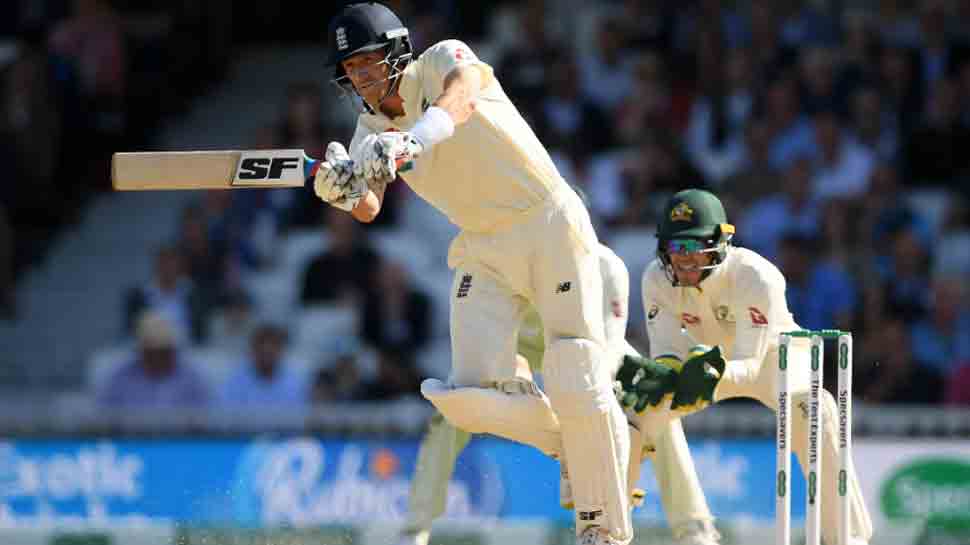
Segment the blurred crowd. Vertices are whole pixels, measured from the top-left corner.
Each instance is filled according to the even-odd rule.
[[[185,110],[187,104],[221,78],[229,62],[228,22],[219,13],[229,0],[200,3],[139,0],[116,2],[108,0],[14,0],[4,3],[4,15],[0,24],[0,159],[6,168],[0,191],[0,320],[15,317],[14,283],[28,267],[43,259],[49,246],[64,230],[76,224],[83,209],[94,197],[110,188],[110,152],[143,148],[162,121]]]
[[[585,188],[600,237],[627,261],[635,284],[657,245],[652,234],[660,208],[672,191],[699,186],[720,194],[738,231],[736,242],[772,259],[787,276],[789,307],[802,327],[851,329],[856,339],[857,399],[873,403],[970,404],[970,2],[882,0],[840,2],[661,0],[495,2],[486,14],[455,1],[411,2],[390,2],[410,27],[418,51],[447,36],[463,39],[495,69],[501,84],[551,151],[564,177]],[[447,370],[447,300],[451,289],[443,258],[451,228],[401,184],[393,184],[378,222],[363,226],[320,204],[309,190],[210,192],[185,210],[179,232],[157,251],[155,275],[129,290],[124,311],[125,332],[141,348],[98,383],[98,398],[107,403],[294,403],[389,399],[415,394],[421,377]],[[252,135],[251,147],[300,147],[319,157],[330,140],[349,141],[353,118],[325,114],[320,106],[334,94],[322,81],[294,82],[278,116]],[[217,347],[232,360],[216,379],[192,377],[197,362],[182,347]],[[631,316],[630,334],[636,344],[645,345],[641,314]],[[61,43],[52,29],[36,47],[47,56]],[[46,184],[77,183],[51,173]],[[636,288],[630,309],[640,306]]]

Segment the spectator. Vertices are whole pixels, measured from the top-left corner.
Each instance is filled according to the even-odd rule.
[[[836,38],[834,34],[835,24],[827,15],[815,6],[808,3],[798,2],[781,2],[777,4],[781,10],[788,10],[781,25],[781,35],[784,42],[794,46],[810,46],[831,44]]]
[[[802,50],[799,64],[802,101],[804,111],[807,115],[812,116],[824,110],[836,109],[845,100],[838,92],[835,54],[830,48],[819,46],[807,48]]]
[[[856,208],[855,202],[839,199],[832,199],[821,204],[821,210],[820,247],[825,251],[817,257],[821,260],[830,262],[844,269],[851,270],[858,260],[864,258],[858,250],[859,244],[857,227],[854,214]]]
[[[906,9],[905,5],[912,3],[901,0],[883,0],[878,3],[878,21],[882,38],[886,42],[895,46],[908,47],[914,47],[918,45],[920,38],[920,26],[913,14]]]
[[[621,148],[602,153],[590,158],[587,177],[586,187],[590,201],[590,209],[593,214],[596,224],[612,225],[617,222],[628,200],[627,193],[624,188],[623,175],[627,163],[636,161],[637,152],[636,148]]]
[[[734,175],[746,161],[744,129],[750,118],[754,99],[753,76],[750,54],[746,49],[736,49],[731,52],[727,59],[725,88],[703,97],[694,102],[685,136],[686,151],[693,165],[704,174],[705,178],[714,185],[720,185],[724,179]]]
[[[775,79],[779,73],[785,72],[797,60],[797,50],[781,40],[780,25],[777,2],[770,0],[755,0],[750,3],[749,17],[750,33],[749,47],[755,57],[755,71],[760,82],[766,82]]]
[[[310,397],[310,386],[305,375],[295,369],[284,359],[284,352],[287,340],[287,334],[285,330],[274,325],[265,324],[258,327],[251,336],[250,353],[249,358],[241,364],[222,386],[218,401],[222,407],[250,407],[303,408],[308,405]]]
[[[932,258],[928,251],[925,236],[921,235],[915,223],[904,223],[895,227],[888,236],[890,255],[885,267],[877,270],[880,274],[868,287],[867,296],[871,302],[868,312],[877,312],[882,315],[890,314],[910,323],[925,317],[927,309],[926,294],[930,292],[929,267]]]
[[[579,64],[581,71],[584,94],[605,111],[612,113],[633,90],[634,86],[633,68],[628,58],[623,55],[623,23],[617,18],[605,16],[600,22],[596,37],[595,47],[584,53],[581,58]]]
[[[329,367],[321,369],[316,373],[311,390],[311,399],[314,404],[322,404],[340,402],[356,401],[364,397],[364,385],[356,356],[351,353],[345,353],[337,356],[334,362]]]
[[[794,79],[787,77],[781,77],[770,83],[766,91],[764,116],[768,124],[771,140],[769,155],[772,167],[779,170],[785,170],[797,156],[815,158],[818,153],[810,119],[803,115]]]
[[[957,194],[951,193],[948,197],[947,209],[939,237],[938,247],[944,249],[936,254],[933,268],[935,273],[959,276],[970,277],[970,203],[970,198]]]
[[[656,195],[666,193],[671,194],[681,189],[703,185],[701,175],[693,169],[678,148],[672,136],[664,132],[644,138],[638,154],[629,157],[620,173],[628,198],[615,224],[631,227],[656,224],[656,217],[660,212],[658,205],[664,201]]]
[[[628,50],[669,50],[673,44],[673,29],[675,17],[671,9],[658,3],[639,0],[624,0],[614,18],[611,22],[601,22],[601,31],[604,24],[614,24],[619,25],[623,39],[623,47]]]
[[[721,191],[725,198],[739,205],[736,213],[738,218],[743,215],[742,209],[759,199],[777,191],[781,177],[780,172],[773,167],[769,159],[770,139],[769,128],[763,119],[757,118],[751,118],[744,130],[744,137],[743,160],[738,171],[722,183]]]
[[[496,75],[509,95],[514,98],[524,117],[534,123],[540,103],[544,96],[549,84],[547,71],[556,55],[561,55],[564,48],[556,42],[548,30],[544,3],[532,1],[520,4],[516,7],[514,31],[509,37],[512,41],[496,65]]]
[[[102,100],[113,102],[120,101],[125,93],[125,54],[123,30],[121,19],[106,0],[73,0],[72,15],[59,23],[52,29],[50,37],[51,48],[58,53],[74,60],[80,70],[81,80],[85,95],[96,103]]]
[[[60,188],[56,176],[64,138],[58,89],[50,69],[47,53],[43,49],[27,46],[9,68],[0,86],[0,142],[12,155],[13,163],[6,166],[19,182],[4,190],[18,206],[9,212],[22,218],[17,222],[29,226],[59,226],[64,220],[63,216],[69,212],[65,191]]]
[[[923,109],[923,97],[922,88],[915,76],[914,60],[910,50],[898,47],[886,47],[881,54],[879,62],[879,78],[885,104],[890,111],[894,112],[897,117],[897,123],[904,132],[909,131],[919,119]]]
[[[943,378],[934,370],[921,365],[917,359],[919,355],[914,355],[905,322],[897,317],[890,317],[866,331],[861,352],[863,365],[857,367],[858,378],[854,381],[856,394],[864,403],[875,404],[935,404],[941,400],[944,384]]]
[[[876,87],[870,86],[862,86],[851,95],[849,128],[853,139],[866,149],[878,161],[893,162],[898,159],[900,144],[900,138],[896,115],[884,109],[883,100]]]
[[[832,328],[851,331],[856,300],[856,292],[852,279],[843,266],[823,253],[819,239],[795,232],[782,237],[779,244],[779,267],[787,279],[786,300],[796,322],[803,327],[811,329],[825,329]]]
[[[919,68],[918,72],[919,82],[926,91],[936,88],[940,80],[954,76],[956,69],[965,57],[965,52],[953,42],[951,37],[947,31],[947,9],[946,0],[921,0],[919,17],[920,33],[920,39],[918,47],[918,56]]]
[[[204,305],[204,300],[184,271],[184,258],[179,248],[172,245],[164,245],[156,253],[154,277],[145,285],[130,289],[125,298],[125,333],[134,332],[136,318],[147,308],[159,313],[169,321],[179,342],[204,342],[206,335],[206,321],[208,309]]]
[[[738,237],[741,242],[770,260],[776,259],[778,252],[778,242],[785,233],[795,232],[814,237],[818,234],[820,214],[818,203],[811,195],[810,182],[812,171],[811,161],[805,157],[794,161],[781,180],[781,191],[766,195],[755,201],[740,219]]]
[[[237,282],[236,274],[243,268],[255,268],[258,264],[258,255],[250,242],[249,235],[254,219],[243,206],[234,206],[240,192],[217,190],[210,190],[202,194],[201,219],[204,223],[205,233],[217,259],[221,259],[224,263],[216,269],[221,275],[226,285],[233,285]]]
[[[209,329],[208,346],[232,353],[240,354],[244,353],[256,328],[256,321],[250,297],[244,291],[237,289],[229,291],[220,303],[220,310],[213,315]]]
[[[202,208],[194,205],[184,209],[181,220],[179,241],[187,276],[198,291],[201,300],[200,304],[207,308],[213,307],[222,299],[227,286],[228,257],[224,247],[217,248],[210,239],[208,225]]]
[[[136,329],[138,352],[132,361],[126,363],[111,376],[100,391],[96,392],[96,398],[102,406],[114,408],[130,407],[149,408],[169,408],[202,407],[210,401],[210,392],[204,379],[180,353],[176,328],[161,314],[148,310],[138,317]]]
[[[837,114],[831,110],[817,112],[814,118],[814,125],[816,146],[819,151],[817,167],[812,183],[812,190],[815,197],[822,200],[834,198],[856,198],[864,194],[874,163],[874,157],[870,152],[845,135]]]
[[[609,118],[597,105],[582,95],[577,65],[571,54],[565,53],[558,56],[548,68],[548,91],[540,101],[536,114],[536,130],[542,140],[552,149],[557,149],[565,152],[572,158],[582,163],[588,154],[596,153],[614,145],[614,136]]]
[[[79,74],[81,93],[87,118],[88,133],[83,141],[75,143],[86,148],[98,160],[106,160],[111,152],[122,147],[126,124],[124,102],[127,91],[127,58],[122,20],[107,0],[73,0],[71,16],[59,22],[52,30],[50,36],[50,48],[56,53],[71,60],[76,67]]]
[[[871,13],[863,10],[847,10],[843,19],[844,39],[840,55],[841,65],[838,78],[840,87],[847,90],[853,89],[859,84],[876,82],[878,78],[878,55],[881,42],[878,31],[877,21]]]
[[[735,7],[730,6],[719,0],[702,0],[682,7],[676,7],[672,4],[662,5],[653,11],[664,13],[668,25],[675,27],[672,47],[663,41],[658,41],[646,47],[665,51],[672,50],[676,54],[701,47],[698,43],[707,39],[702,34],[716,35],[716,45],[727,50],[743,47],[750,36],[746,18],[741,15]],[[658,23],[645,23],[636,17],[632,11],[627,11],[623,18],[624,22],[641,24],[648,28],[660,29]],[[645,9],[652,8],[659,3],[634,0],[626,4],[641,5]]]
[[[970,3],[964,2],[955,2],[952,16],[948,18],[949,33],[956,43],[965,45],[970,44]]]
[[[379,265],[379,256],[371,247],[364,236],[358,223],[351,215],[336,209],[326,211],[329,240],[329,248],[311,261],[304,272],[300,300],[303,305],[310,305],[322,303],[346,303],[355,304],[366,299],[375,290],[374,283],[375,273]]]
[[[678,126],[674,116],[669,77],[662,57],[658,52],[648,51],[637,56],[633,63],[633,90],[621,99],[612,111],[620,144],[635,146],[640,144],[645,137],[655,138],[659,135],[672,131]]]
[[[395,351],[379,350],[377,356],[377,375],[371,380],[366,382],[359,391],[357,399],[364,401],[391,401],[402,397],[418,395],[420,388],[420,380],[411,355]]]
[[[909,168],[909,176],[917,183],[938,182],[947,182],[955,178],[970,175],[970,154],[966,153],[970,146],[970,126],[962,125],[960,117],[959,90],[955,82],[949,79],[938,79],[932,90],[923,122],[911,131],[905,143],[906,160]]]
[[[305,149],[309,155],[322,158],[327,144],[327,138],[322,111],[323,98],[321,89],[319,84],[313,81],[298,81],[292,83],[288,86],[282,121],[278,128],[277,140],[285,147],[295,147]]]
[[[408,277],[407,270],[400,264],[392,261],[384,260],[377,273],[376,287],[364,301],[361,319],[361,338],[374,347],[380,350],[400,352],[413,355],[425,346],[430,337],[431,315],[431,301],[428,295],[418,290]]]
[[[914,224],[920,232],[928,231],[928,225],[904,202],[899,197],[902,190],[898,170],[890,164],[884,162],[876,165],[871,173],[869,185],[865,198],[859,200],[860,214],[857,222],[862,241],[861,250],[876,255],[872,258],[884,267],[888,259],[883,258],[889,247],[890,233],[901,225]]]
[[[456,4],[449,1],[439,1],[437,2],[430,2],[428,7],[404,18],[408,23],[409,33],[412,37],[414,51],[418,54],[436,43],[454,37],[454,32],[450,23],[456,19],[458,9]],[[468,40],[467,34],[462,35]]]
[[[912,326],[913,350],[919,355],[921,362],[934,369],[944,376],[954,373],[958,364],[970,360],[970,311],[967,307],[967,300],[965,284],[966,278],[961,276],[938,276],[932,282],[928,316]]]

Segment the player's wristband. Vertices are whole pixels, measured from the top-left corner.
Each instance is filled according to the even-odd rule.
[[[443,109],[436,106],[431,106],[426,111],[422,117],[416,123],[410,131],[413,136],[419,140],[425,150],[452,136],[455,130],[455,125],[450,115]]]

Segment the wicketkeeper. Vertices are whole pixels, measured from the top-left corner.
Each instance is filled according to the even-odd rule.
[[[628,358],[619,372],[624,389],[623,405],[639,405],[641,417],[655,422],[667,416],[682,416],[702,409],[713,402],[734,397],[751,397],[776,411],[776,366],[780,333],[800,329],[788,309],[785,296],[786,280],[775,265],[751,250],[732,246],[733,228],[718,197],[706,191],[692,189],[676,193],[667,203],[658,228],[657,258],[644,270],[642,289],[651,359],[636,362]],[[831,393],[822,393],[822,429],[820,450],[822,458],[821,495],[833,499],[822,503],[822,536],[827,545],[836,545],[839,514],[837,496],[839,460],[837,438],[837,405]],[[808,338],[792,339],[789,351],[793,448],[804,468],[808,453],[807,442],[810,347]],[[872,537],[872,526],[854,470],[850,468],[847,485],[851,504],[849,525],[853,545],[866,545]],[[634,383],[633,376],[652,376],[660,365],[677,370],[677,385],[671,397],[665,385],[649,379]]]

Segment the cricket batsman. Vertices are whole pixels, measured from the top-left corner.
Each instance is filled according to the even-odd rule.
[[[661,500],[672,531],[679,545],[716,545],[720,537],[713,525],[713,518],[699,483],[680,420],[674,419],[665,422],[655,441],[632,449],[628,484],[632,498],[642,497],[642,491],[635,489],[639,476],[639,466],[643,456],[649,457],[654,464]],[[421,443],[409,500],[409,520],[397,545],[427,545],[433,520],[443,514],[446,506],[447,489],[457,458],[470,439],[470,433],[455,427],[437,412],[431,419],[428,431]],[[605,245],[599,245],[598,252],[604,292],[603,314],[609,351],[614,373],[623,354],[639,355],[625,339],[628,317],[629,273],[621,259]],[[534,311],[529,311],[518,334],[518,377],[531,381],[533,373],[541,373],[542,356],[544,351],[541,320]],[[560,488],[560,503],[570,509],[573,501],[567,472],[563,471]],[[638,429],[631,427],[633,438],[630,444],[640,446],[643,436]],[[566,463],[560,459],[561,466],[565,469]],[[501,395],[492,391],[491,396]]]
[[[674,394],[669,398],[648,381],[623,380],[622,404],[638,403],[645,417],[655,417],[665,411],[681,416],[695,412],[719,400],[736,397],[751,397],[776,411],[776,372],[780,333],[800,329],[788,309],[785,296],[786,280],[775,265],[751,250],[732,246],[734,227],[728,223],[724,208],[718,197],[704,190],[690,189],[675,194],[666,205],[658,227],[657,258],[646,268],[641,281],[651,359],[638,362],[627,358],[618,374],[629,378],[639,365],[666,362],[679,369]],[[810,351],[809,339],[793,339],[789,349],[790,369],[793,407],[792,444],[804,469],[808,452],[807,440]],[[837,405],[830,393],[822,392],[822,496],[836,498],[838,482]],[[853,467],[847,481],[851,504],[850,527],[851,545],[867,545],[872,536],[872,526]],[[837,544],[838,502],[822,502],[822,531],[825,544]]]
[[[622,545],[633,539],[626,479],[630,446],[625,415],[615,396],[606,359],[606,344],[602,312],[602,282],[596,252],[599,243],[585,206],[560,175],[548,153],[503,90],[489,66],[478,59],[468,46],[457,40],[441,41],[414,57],[407,29],[390,9],[376,2],[349,4],[328,25],[328,65],[334,69],[334,81],[356,100],[361,111],[348,153],[341,143],[331,142],[314,175],[314,191],[321,199],[367,223],[379,213],[386,183],[402,180],[461,229],[449,248],[448,266],[454,270],[450,318],[453,361],[448,387],[515,389],[516,335],[527,307],[534,306],[543,319],[545,349],[543,365],[545,391],[558,419],[574,497],[577,542],[586,545]]]

